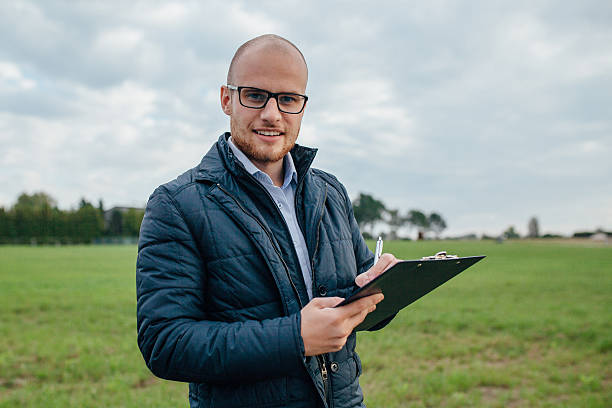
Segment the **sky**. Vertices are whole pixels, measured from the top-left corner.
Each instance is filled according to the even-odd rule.
[[[426,2],[372,1],[227,1],[0,1],[0,206],[11,207],[20,193],[48,192],[62,208],[75,207],[82,197],[96,204],[101,197],[105,206],[143,206],[154,189],[197,164],[221,134],[229,129],[229,119],[221,111],[218,94],[235,50],[244,42],[263,33],[277,33],[298,45],[309,65],[308,104],[297,143],[320,149],[313,166],[333,173],[343,182],[352,198],[364,192],[403,212],[413,208],[442,214],[448,226],[443,235],[454,236],[470,233],[498,235],[511,225],[524,235],[530,217],[537,217],[542,233],[572,234],[575,230],[612,229],[612,1],[430,1]]]

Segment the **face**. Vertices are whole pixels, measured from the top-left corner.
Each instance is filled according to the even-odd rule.
[[[254,109],[245,107],[240,104],[238,92],[221,87],[221,104],[224,112],[230,116],[230,125],[233,143],[238,147],[254,162],[265,165],[281,162],[283,158],[293,147],[298,136],[304,111],[299,114],[291,114],[280,112],[275,99],[271,98],[263,109]],[[304,94],[307,80],[307,73],[305,65],[295,50],[282,50],[266,48],[255,46],[244,53],[235,65],[233,85],[238,86],[248,86],[267,90],[271,92],[290,92]]]

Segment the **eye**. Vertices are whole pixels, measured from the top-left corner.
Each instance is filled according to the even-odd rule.
[[[284,105],[289,105],[296,104],[298,101],[298,97],[294,95],[288,94],[282,94],[278,96],[278,102]]]
[[[245,89],[244,91],[243,89],[243,98],[249,101],[253,102],[257,102],[261,103],[267,99],[267,93],[261,91]]]

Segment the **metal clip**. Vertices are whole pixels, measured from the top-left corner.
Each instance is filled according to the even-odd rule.
[[[421,260],[434,260],[445,259],[458,258],[458,256],[456,255],[450,255],[445,251],[441,251],[431,256],[422,257]]]

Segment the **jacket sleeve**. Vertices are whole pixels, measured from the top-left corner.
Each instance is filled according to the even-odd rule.
[[[362,235],[354,215],[352,204],[345,189],[343,188],[343,192],[345,197],[353,244],[357,266],[357,274],[363,273],[373,266],[374,262],[374,255],[370,249],[368,248]],[[370,328],[368,331],[375,331],[383,328],[397,315],[393,313],[393,315]],[[356,284],[354,288],[358,288]]]
[[[260,321],[229,322],[207,321],[205,293],[206,271],[200,253],[187,224],[174,201],[165,188],[159,187],[150,198],[141,227],[136,272],[138,345],[149,369],[159,377],[176,381],[222,383],[275,377],[302,369],[304,349],[300,333],[300,314]]]

